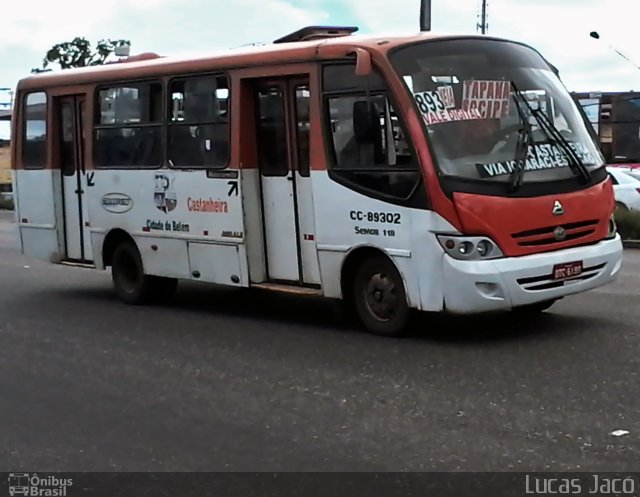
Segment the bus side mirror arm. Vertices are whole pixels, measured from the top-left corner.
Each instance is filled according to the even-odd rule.
[[[372,64],[371,57],[370,53],[366,50],[361,48],[355,48],[356,58],[356,65],[355,72],[356,76],[369,76],[372,72]]]

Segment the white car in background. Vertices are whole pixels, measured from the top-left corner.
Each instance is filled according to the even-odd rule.
[[[622,171],[635,178],[640,180],[640,164],[611,164],[607,167]]]
[[[640,179],[637,179],[618,167],[607,167],[608,174],[612,178],[616,204],[616,210],[635,210],[640,211]]]

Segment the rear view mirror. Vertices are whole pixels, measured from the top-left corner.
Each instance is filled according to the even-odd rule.
[[[356,101],[353,106],[353,126],[355,138],[358,143],[375,143],[377,134],[378,134],[380,125],[378,112],[376,110],[375,104],[367,101]]]

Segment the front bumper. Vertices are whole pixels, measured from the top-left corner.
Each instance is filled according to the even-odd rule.
[[[506,309],[561,297],[586,291],[608,284],[614,280],[622,265],[623,247],[619,234],[614,239],[602,241],[594,245],[565,249],[552,252],[509,258],[481,261],[461,261],[444,254],[444,302],[446,311],[457,313],[472,313]],[[580,276],[565,280],[552,280],[553,265],[582,260],[584,270]]]

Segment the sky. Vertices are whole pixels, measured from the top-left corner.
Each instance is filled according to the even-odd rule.
[[[267,43],[307,25],[342,25],[357,26],[360,34],[413,34],[419,31],[420,0],[136,0],[103,0],[95,3],[85,0],[19,0],[0,7],[0,88],[14,88],[20,78],[28,76],[32,68],[39,67],[46,52],[52,45],[82,36],[94,43],[101,39],[128,39],[131,43],[131,53],[154,52],[164,55],[184,56],[237,48],[252,43]],[[640,0],[488,0],[488,35],[509,38],[531,44],[560,70],[561,79],[570,91],[621,91],[640,90],[640,44],[637,40]],[[481,0],[432,0],[432,32],[476,35]],[[0,138],[8,137],[8,124],[0,122]],[[0,90],[0,104],[10,101],[9,91]],[[591,30],[600,33],[599,41],[590,37]]]

